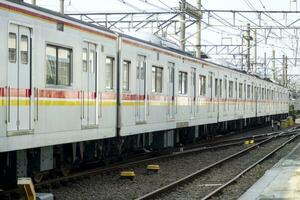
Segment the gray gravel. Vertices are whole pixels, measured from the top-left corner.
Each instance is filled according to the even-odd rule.
[[[222,200],[226,200],[237,199],[260,178],[265,174],[265,172],[278,162],[278,161],[289,153],[295,146],[299,144],[300,140],[300,138],[299,138],[294,141],[288,144],[283,148],[277,152],[274,156],[265,161],[251,170],[247,173],[241,178],[240,178],[236,184],[231,185],[224,189],[221,195],[213,198],[214,200],[218,199]]]
[[[99,175],[79,180],[75,180],[65,185],[54,188],[40,189],[39,192],[51,192],[55,195],[57,199],[133,199],[152,191],[162,186],[170,183],[193,172],[217,161],[245,147],[242,144],[241,146],[229,147],[225,150],[224,148],[213,151],[205,151],[201,153],[196,153],[181,157],[172,158],[158,161],[154,161],[150,163],[140,164],[131,168],[136,172],[136,177],[133,181],[119,178],[119,170],[113,172]],[[228,136],[231,138],[263,133],[270,132],[270,127],[248,131],[241,134],[233,135]],[[145,169],[147,164],[159,164],[161,168],[158,174],[147,175]]]
[[[120,179],[118,170],[109,174],[104,174],[95,176],[88,179],[80,180],[70,183],[66,186],[55,189],[52,188],[39,190],[42,192],[51,192],[55,195],[57,199],[122,199],[127,200],[136,198],[187,175],[193,172],[217,161],[226,156],[245,148],[242,144],[241,146],[236,146],[225,149],[221,149],[214,151],[206,151],[199,153],[195,153],[184,156],[180,156],[173,158],[162,160],[148,164],[159,164],[161,169],[157,174],[148,175],[146,172],[146,164],[141,164],[132,168],[137,175],[133,181],[126,179]]]
[[[236,159],[233,159],[232,162],[223,164],[223,165],[208,172],[188,184],[178,188],[174,191],[158,199],[172,199],[177,200],[186,199],[190,200],[195,199],[199,199],[211,192],[215,189],[222,184],[226,182],[252,164],[274,149],[280,144],[287,140],[287,138],[280,138],[251,151],[251,152]],[[269,168],[273,165],[267,165],[264,167],[258,166],[252,173],[252,177],[249,177],[249,179],[245,179],[243,184],[242,182],[240,186],[240,182],[230,189],[224,190],[223,195],[216,198],[221,199],[236,199],[246,190],[244,185],[251,186],[263,173],[263,169],[267,170]],[[244,191],[243,189],[241,193],[241,187],[244,187]],[[281,154],[280,157],[285,156]],[[273,164],[276,164],[275,160]]]

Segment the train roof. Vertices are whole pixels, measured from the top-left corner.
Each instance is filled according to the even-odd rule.
[[[202,51],[200,55],[204,57],[198,58],[193,55],[193,54],[183,51],[182,50],[169,47],[161,46],[141,39],[125,34],[116,32],[109,29],[105,27],[100,25],[96,25],[89,23],[83,21],[67,15],[62,14],[58,12],[34,5],[24,2],[21,0],[6,0],[6,1],[20,5],[39,11],[65,19],[71,21],[90,27],[113,34],[117,34],[123,37],[140,42],[166,50],[171,51],[178,54],[196,59],[202,62],[220,67],[230,70],[245,74],[259,79],[262,80],[275,84],[282,87],[285,87],[281,85],[268,79],[263,78],[258,76],[259,75],[250,74],[245,71],[228,67],[211,61],[206,60],[203,58],[208,58],[207,56],[202,54]]]
[[[45,8],[35,5],[30,4],[19,0],[6,0],[6,1],[20,5],[36,10],[42,12],[59,17],[63,18],[64,19],[72,21],[86,26],[92,27],[99,30],[107,32],[114,34],[115,34],[115,32],[103,26],[91,24],[92,23],[88,23],[70,16],[62,14],[58,12]]]

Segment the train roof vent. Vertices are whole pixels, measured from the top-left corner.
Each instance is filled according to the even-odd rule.
[[[128,32],[126,34],[131,36],[145,41],[159,46],[175,49],[179,50],[180,49],[178,45],[174,42],[166,38],[164,38],[160,36],[150,33],[142,32]]]

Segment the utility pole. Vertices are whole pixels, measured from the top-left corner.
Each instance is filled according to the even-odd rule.
[[[282,58],[282,85],[285,86],[285,55],[283,55]]]
[[[264,78],[267,78],[267,65],[266,56],[266,52],[264,52]]]
[[[196,56],[197,58],[201,58],[201,0],[197,0],[197,4],[196,8],[200,11],[197,12],[199,12],[199,16],[200,16],[196,21],[196,32],[197,30],[196,39]]]
[[[272,66],[272,78],[274,82],[276,79],[276,75],[275,60],[275,51],[273,48],[272,53],[272,57],[273,57],[272,61],[273,65]]]
[[[250,25],[248,22],[247,27],[247,72],[250,72]]]
[[[285,60],[285,86],[286,88],[288,83],[286,82],[288,82],[287,77],[287,69],[288,65],[287,62],[288,58],[286,55]]]
[[[64,14],[64,0],[60,0],[60,13],[63,14]]]
[[[180,5],[180,9],[181,13],[180,18],[180,47],[182,51],[185,51],[185,17],[186,19],[185,12],[185,8],[186,0],[181,0]]]
[[[242,36],[244,37],[242,38],[246,40],[247,49],[246,60],[247,72],[250,72],[251,68],[249,67],[251,66],[250,63],[250,41],[253,40],[253,39],[250,34],[250,25],[248,22],[247,26],[246,35]],[[242,69],[243,71],[243,67],[242,65]],[[242,45],[243,47],[243,44]]]
[[[254,67],[253,71],[256,75],[257,71],[257,31],[255,28],[254,33],[254,60],[253,69]]]

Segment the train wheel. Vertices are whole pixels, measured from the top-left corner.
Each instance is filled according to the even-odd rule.
[[[65,164],[61,166],[60,169],[63,176],[68,176],[70,174],[72,167],[73,166],[69,164]]]
[[[44,174],[42,173],[34,173],[33,175],[33,179],[35,183],[39,183],[43,180]]]

